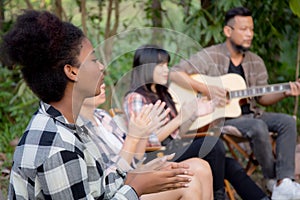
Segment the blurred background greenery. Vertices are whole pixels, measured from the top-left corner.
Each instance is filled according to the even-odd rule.
[[[294,0],[177,0],[70,0],[0,0],[0,35],[4,34],[12,25],[23,9],[47,10],[56,13],[60,18],[71,22],[80,27],[95,45],[119,33],[137,28],[148,27],[156,27],[170,29],[186,35],[203,47],[224,41],[222,30],[224,13],[229,9],[236,6],[244,6],[252,10],[255,26],[255,33],[252,50],[263,58],[269,71],[270,83],[286,82],[294,80],[298,75],[297,65],[299,65],[299,24],[300,0]],[[0,187],[5,195],[14,146],[26,127],[32,115],[38,107],[38,100],[27,87],[20,75],[18,65],[12,70],[0,63],[0,166],[1,172]],[[132,54],[129,52],[113,62],[107,63],[109,65],[106,78],[107,95],[110,99],[111,87],[131,68]],[[298,98],[288,98],[272,106],[265,108],[269,111],[283,112],[298,115]],[[108,58],[112,56],[112,51],[117,44],[113,42],[106,42],[104,50]],[[104,104],[104,108],[109,110],[110,104]],[[179,60],[173,59],[171,65]],[[297,119],[298,129],[300,128],[300,123]]]

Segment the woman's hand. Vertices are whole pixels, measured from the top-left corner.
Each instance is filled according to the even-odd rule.
[[[216,106],[218,107],[222,107],[227,106],[225,105],[229,103],[229,101],[226,96],[227,94],[227,90],[223,88],[216,86],[211,85],[207,85],[207,91],[205,93],[205,97],[206,95],[208,99],[213,100]]]
[[[203,98],[197,98],[197,108],[195,114],[196,117],[200,117],[201,116],[206,115],[213,112],[215,108],[215,104],[213,100],[208,101],[207,99]]]
[[[152,104],[148,104],[143,106],[141,112],[137,114],[131,113],[131,115],[129,123],[129,127],[128,136],[129,136],[140,139],[143,138],[148,138],[149,134],[156,130],[162,126],[167,122],[167,118],[166,117],[170,111],[170,109],[164,110],[165,104],[165,102],[161,102],[159,99],[154,105]]]
[[[194,99],[189,102],[183,102],[180,112],[180,113],[177,115],[181,117],[181,123],[183,123],[189,120],[193,121],[198,117],[208,114],[214,111],[215,105],[214,101],[212,100],[207,100],[207,98],[203,97],[205,98],[198,98]]]

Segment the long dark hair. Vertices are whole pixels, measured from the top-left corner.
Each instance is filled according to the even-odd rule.
[[[149,102],[154,103],[158,100],[160,100],[166,103],[166,107],[170,108],[174,114],[170,116],[172,119],[174,115],[177,115],[175,104],[168,90],[168,84],[165,85],[155,84],[156,90],[156,94],[151,90],[151,86],[153,83],[153,72],[156,65],[163,63],[168,63],[170,60],[170,56],[168,52],[160,47],[156,45],[143,45],[136,50],[134,55],[133,66],[133,70],[131,76],[131,87],[130,92],[136,92],[144,96]]]

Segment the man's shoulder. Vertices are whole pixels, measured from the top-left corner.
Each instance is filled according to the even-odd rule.
[[[225,47],[227,46],[222,43],[218,44],[216,44],[208,46],[199,51],[198,52],[199,55],[210,56],[216,57],[221,56],[227,56],[228,52],[227,48]]]
[[[225,48],[223,43],[219,43],[221,44],[216,44],[208,46],[204,48],[203,49],[203,50],[210,51],[221,51]]]
[[[258,60],[263,62],[263,60],[259,55],[252,51],[247,51],[245,54],[245,58],[246,62],[248,60],[252,61],[250,60],[254,61],[253,60],[259,61]]]

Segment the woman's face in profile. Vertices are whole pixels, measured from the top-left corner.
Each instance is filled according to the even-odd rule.
[[[168,63],[162,63],[157,65],[156,65],[153,72],[153,80],[155,84],[166,85],[168,81],[169,73]]]

